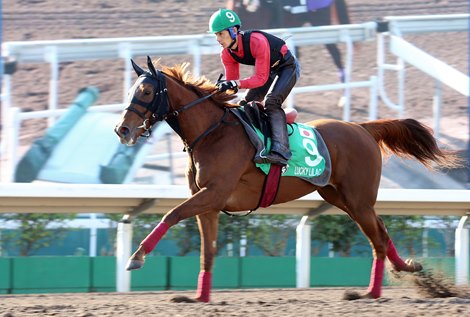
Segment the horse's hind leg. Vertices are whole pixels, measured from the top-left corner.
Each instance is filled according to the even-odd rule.
[[[360,297],[369,298],[378,298],[381,294],[381,289],[384,271],[384,262],[387,251],[387,243],[389,239],[387,232],[382,222],[377,216],[373,207],[375,200],[374,195],[365,195],[365,192],[360,193],[354,186],[351,193],[343,188],[339,191],[332,187],[326,187],[317,191],[325,200],[343,210],[354,220],[366,236],[371,244],[374,260],[371,273],[370,282],[367,294]]]
[[[383,220],[378,216],[376,214],[372,207],[372,212],[368,212],[371,216],[362,216],[367,214],[361,211],[356,218],[353,218],[358,224],[371,243],[374,251],[374,258],[381,259],[383,255],[377,256],[377,242],[373,243],[376,238],[370,238],[377,236],[377,228],[381,236],[379,244],[382,249],[384,240],[386,242],[385,249],[386,253],[385,254],[391,263],[394,269],[397,271],[416,272],[422,270],[422,266],[418,263],[410,259],[404,261],[399,255],[390,236],[389,236]],[[377,222],[376,229],[374,223]],[[374,217],[372,217],[373,213]]]
[[[356,199],[347,199],[352,195],[342,194],[330,187],[319,190],[320,195],[327,201],[347,212],[352,219],[356,222],[371,244],[374,259],[371,271],[370,283],[367,294],[360,297],[367,298],[377,298],[381,296],[381,291],[384,272],[384,262],[386,257],[390,260],[394,268],[398,271],[416,272],[423,268],[420,264],[410,260],[404,261],[399,256],[382,220],[377,216],[373,207],[376,199],[368,199],[362,194],[356,193]],[[353,201],[362,201],[357,205],[350,203]],[[357,199],[357,197],[362,197],[362,199]]]
[[[392,264],[393,268],[397,271],[414,272],[421,271],[422,269],[422,265],[410,259],[408,259],[405,261],[402,260],[397,251],[391,238],[389,237],[388,243],[387,246],[387,257]],[[382,223],[382,219],[379,218],[379,219]]]
[[[382,222],[376,214],[372,207],[361,209],[361,213],[355,213],[353,218],[367,237],[368,238],[372,248],[374,258],[371,273],[370,281],[366,297],[377,298],[381,296],[381,290],[384,272],[384,262],[387,250],[387,243],[390,239]]]
[[[370,283],[368,289],[368,293],[363,297],[377,298],[381,296],[381,292],[385,262],[384,264],[385,257],[388,257],[395,269],[401,271],[415,272],[422,269],[421,265],[411,261],[405,262],[400,258],[388,233],[382,220],[376,214],[373,207],[365,207],[357,210],[359,212],[353,212],[351,216],[353,218],[370,241],[372,247],[374,259],[371,271]]]
[[[350,125],[331,123],[331,126],[320,124],[316,126],[328,144],[335,144],[330,150],[332,160],[333,172],[331,180],[333,185],[318,189],[319,194],[328,202],[346,212],[358,225],[370,242],[374,258],[368,292],[365,297],[379,298],[381,294],[381,288],[384,271],[384,261],[387,256],[398,270],[415,271],[420,269],[420,265],[415,265],[402,261],[393,245],[383,222],[377,215],[374,209],[377,197],[381,174],[381,157],[380,150],[375,140],[371,139],[363,130]],[[346,134],[350,134],[349,138],[341,137]]]
[[[371,197],[375,197],[372,193],[368,196],[358,192],[350,193],[344,190],[340,193],[335,189],[331,187],[319,189],[320,195],[327,201],[348,213],[351,218],[356,222],[368,239],[371,245],[374,259],[371,271],[370,283],[368,288],[368,292],[361,298],[376,298],[380,297],[384,272],[384,261],[387,256],[397,270],[413,272],[421,270],[421,266],[417,263],[405,262],[400,258],[388,234],[383,222],[376,214],[373,206],[376,200]],[[356,204],[352,202],[360,201]],[[351,197],[357,197],[353,200]]]

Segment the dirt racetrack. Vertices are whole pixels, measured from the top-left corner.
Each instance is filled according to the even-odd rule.
[[[366,317],[379,316],[383,317],[446,316],[457,316],[461,317],[470,315],[470,298],[451,297],[447,298],[426,298],[417,293],[415,289],[407,288],[388,287],[383,290],[383,297],[377,300],[367,299],[348,301],[342,299],[345,288],[278,289],[216,290],[212,296],[212,302],[208,304],[196,303],[177,303],[170,301],[176,296],[194,296],[194,291],[177,291],[113,293],[53,294],[23,295],[7,295],[0,298],[0,317],[51,316],[84,317],[119,316],[176,316],[180,317],[191,316],[245,316],[256,317],[267,316],[300,317],[315,316],[336,317],[357,316]]]

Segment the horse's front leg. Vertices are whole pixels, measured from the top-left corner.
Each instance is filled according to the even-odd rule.
[[[217,251],[218,222],[219,216],[219,212],[212,212],[201,215],[197,215],[197,219],[201,238],[200,271],[198,281],[197,295],[196,300],[203,302],[210,302],[210,295],[212,284],[212,269]]]
[[[129,259],[126,269],[129,270],[133,270],[142,268],[144,264],[145,255],[151,252],[166,233],[170,227],[185,219],[210,212],[217,212],[223,209],[228,195],[224,195],[223,189],[221,191],[222,186],[215,186],[215,188],[219,188],[221,190],[211,190],[207,188],[202,189],[190,198],[178,206],[169,211],[162,219],[162,220],[142,242],[136,252]]]

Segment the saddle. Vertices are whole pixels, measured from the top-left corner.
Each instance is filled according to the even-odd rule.
[[[270,137],[271,135],[270,122],[269,124],[268,116],[264,110],[263,106],[260,102],[252,101],[241,106],[243,110],[240,114],[247,122],[251,124],[262,132],[266,137]]]
[[[298,177],[318,186],[325,186],[329,181],[331,174],[331,162],[327,147],[318,131],[312,127],[294,122],[298,112],[294,109],[287,109],[286,114],[286,121],[288,125],[288,131],[291,149],[293,155],[288,165],[282,168],[278,165],[266,163],[262,164],[256,163],[256,166],[268,176],[263,187],[263,193],[258,206],[265,207],[269,206],[275,198],[277,192],[280,176],[291,176]],[[256,153],[260,153],[264,151],[271,133],[268,117],[264,111],[264,107],[258,102],[252,102],[238,107],[229,109],[240,121],[250,141],[256,149]],[[309,162],[306,167],[306,162]]]
[[[267,143],[267,139],[271,136],[271,129],[267,113],[266,115],[263,105],[259,102],[253,101],[235,108],[230,108],[230,110],[240,121],[244,127],[247,134],[252,144],[256,147],[257,154],[264,150]],[[294,123],[297,116],[297,110],[290,108],[292,109],[284,109],[286,116],[286,121],[288,125]],[[261,140],[255,129],[257,129],[264,135],[264,140]]]
[[[269,120],[264,108],[261,102],[253,101],[240,106],[242,107],[244,112],[243,113],[244,119],[250,123],[258,129],[265,135],[270,138],[271,132]],[[291,124],[295,122],[297,116],[297,112],[294,108],[284,109],[286,116],[286,123]]]

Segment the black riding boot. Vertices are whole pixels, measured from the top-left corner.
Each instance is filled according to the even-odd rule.
[[[281,108],[270,108],[265,110],[268,114],[271,127],[271,150],[267,155],[263,156],[258,155],[254,158],[256,163],[266,163],[266,162],[279,165],[286,165],[288,160],[291,158],[292,154],[290,151],[286,123],[285,111]]]

